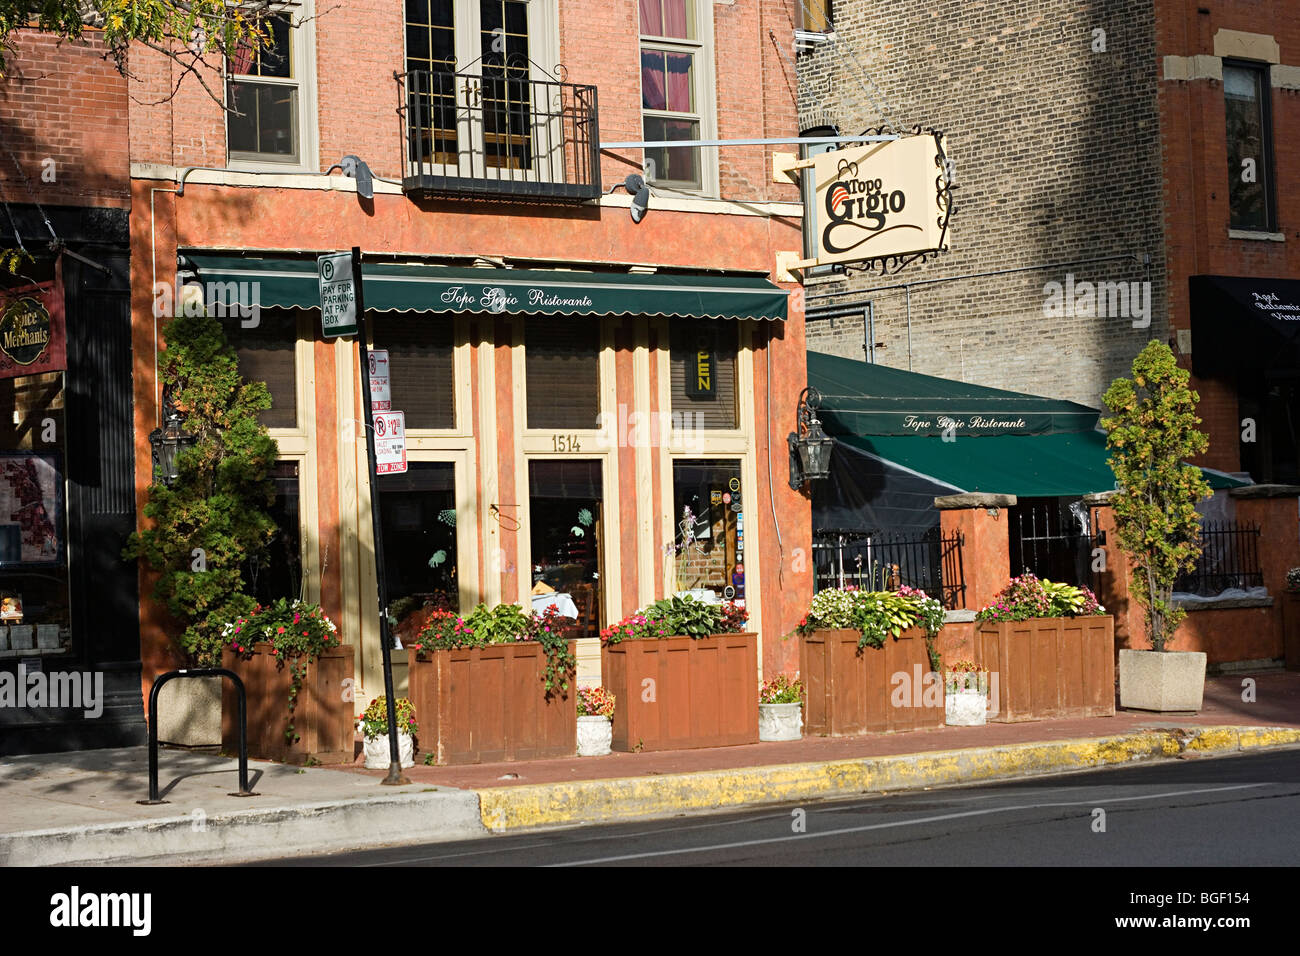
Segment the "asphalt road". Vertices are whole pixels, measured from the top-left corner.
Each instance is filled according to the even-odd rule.
[[[948,788],[640,823],[597,826],[270,861],[263,865],[340,866],[933,866],[956,865],[1027,866],[1293,866],[1300,857],[1300,749],[1248,756],[1191,759],[998,784]]]

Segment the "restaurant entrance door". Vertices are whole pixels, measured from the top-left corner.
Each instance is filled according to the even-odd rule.
[[[529,504],[533,610],[540,612],[553,604],[562,615],[576,618],[578,637],[597,637],[603,624],[601,593],[604,571],[602,462],[598,460],[542,460],[529,461]]]

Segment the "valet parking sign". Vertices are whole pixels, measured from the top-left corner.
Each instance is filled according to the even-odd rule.
[[[816,198],[816,259],[802,265],[826,265],[937,250],[942,245],[944,210],[939,203],[940,185],[946,174],[939,144],[933,136],[919,135],[827,152],[813,158]]]
[[[374,434],[376,474],[398,474],[408,472],[405,441],[404,412],[375,412],[374,417]]]

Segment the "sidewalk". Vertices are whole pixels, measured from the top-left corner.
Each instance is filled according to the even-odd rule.
[[[823,738],[702,750],[628,754],[457,767],[415,767],[406,771],[411,785],[393,788],[378,785],[385,773],[353,767],[305,769],[258,761],[251,762],[252,788],[261,796],[246,799],[227,795],[238,787],[235,760],[165,749],[159,757],[164,806],[140,806],[148,791],[146,748],[0,758],[0,865],[231,860],[331,852],[356,847],[462,839],[523,828],[674,816],[684,813],[1052,773],[1141,760],[1235,753],[1260,747],[1300,745],[1300,673],[1256,674],[1256,703],[1242,702],[1242,676],[1207,679],[1204,709],[1195,717],[1168,719],[1157,715],[1119,712],[1116,717],[1003,724],[845,738]]]

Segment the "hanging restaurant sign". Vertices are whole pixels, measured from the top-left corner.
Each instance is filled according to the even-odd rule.
[[[714,354],[712,336],[702,335],[697,343],[697,347],[691,355],[686,372],[686,393],[689,398],[708,400],[715,398],[717,393],[716,384],[716,364]]]
[[[0,379],[66,370],[66,340],[61,295],[57,294],[54,283],[49,283],[15,292],[0,291]]]
[[[818,154],[809,161],[814,179],[816,214],[805,219],[815,225],[809,248],[816,258],[794,264],[799,267],[878,262],[888,271],[902,267],[915,258],[943,250],[950,210],[949,176],[942,133],[911,135],[890,141],[876,142]]]

